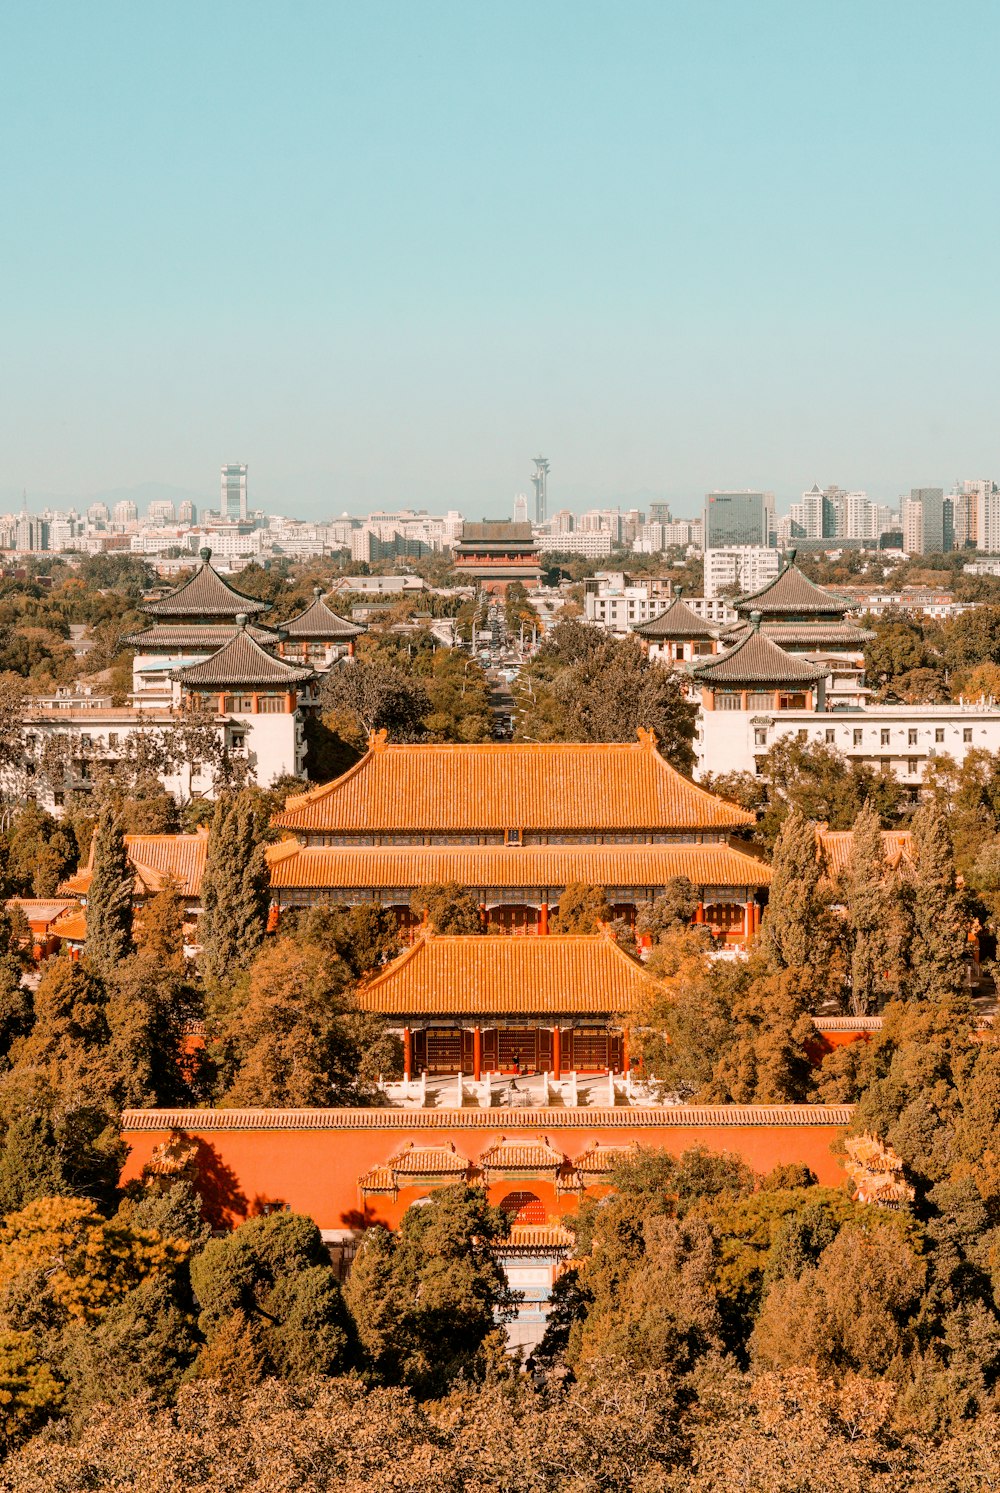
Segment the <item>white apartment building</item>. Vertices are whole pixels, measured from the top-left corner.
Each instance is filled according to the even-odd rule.
[[[538,534],[538,548],[540,552],[554,552],[580,555],[589,558],[600,558],[610,555],[616,546],[611,533],[607,531],[585,531],[578,530],[568,533]]]
[[[661,595],[652,595],[646,587],[636,585],[618,588],[608,587],[596,592],[588,591],[584,598],[584,619],[611,633],[622,636],[633,630],[636,625],[647,621],[664,610],[667,603]]]
[[[972,496],[974,495],[976,532],[975,533],[976,547],[987,554],[1000,553],[1000,494],[995,483],[989,479],[976,479],[962,483],[963,488]]]
[[[746,594],[757,591],[776,578],[781,568],[781,556],[778,550],[759,546],[741,546],[728,549],[711,549],[704,552],[704,586],[706,599],[714,599],[724,591]]]
[[[848,759],[891,772],[902,783],[918,791],[931,761],[947,755],[960,764],[972,750],[1000,751],[1000,706],[993,703],[929,705],[873,705],[857,711],[834,711],[821,708],[775,709],[772,703],[747,703],[743,709],[700,710],[696,741],[697,775],[758,771],[759,761],[779,739],[793,737],[800,741],[831,746]]]

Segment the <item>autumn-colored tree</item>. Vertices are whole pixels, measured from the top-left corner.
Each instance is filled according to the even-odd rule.
[[[198,924],[202,948],[200,966],[206,982],[216,985],[249,967],[265,935],[269,893],[269,877],[252,793],[246,790],[236,795],[223,795],[218,801],[211,825],[202,885],[202,913]]]
[[[56,1324],[72,1319],[90,1323],[100,1320],[114,1302],[152,1275],[172,1271],[188,1257],[187,1241],[164,1238],[156,1230],[132,1229],[125,1223],[102,1217],[92,1204],[80,1198],[42,1198],[0,1220],[0,1318],[13,1329],[42,1322]]]
[[[219,1068],[220,1103],[227,1106],[306,1107],[370,1101],[372,1080],[381,1072],[391,1075],[398,1063],[398,1039],[390,1039],[380,1018],[358,1014],[347,982],[348,972],[333,950],[292,938],[278,938],[263,949],[245,976],[227,989],[224,999],[210,1006],[210,1051]]]
[[[92,874],[87,900],[87,933],[85,956],[90,967],[103,977],[109,976],[132,950],[132,939],[134,871],[128,859],[122,827],[113,808],[109,805],[102,810],[95,833]]]
[[[556,913],[553,919],[553,931],[562,934],[594,934],[602,924],[610,923],[613,913],[604,888],[581,882],[568,884],[560,897]]]
[[[503,1212],[489,1205],[482,1189],[459,1184],[437,1189],[424,1206],[408,1209],[396,1233],[371,1228],[366,1234],[345,1287],[345,1301],[353,1319],[364,1354],[374,1373],[385,1383],[410,1385],[420,1396],[444,1393],[460,1378],[480,1377],[486,1365],[485,1348],[497,1322],[509,1317],[513,1300],[493,1246],[508,1233],[509,1224]]]
[[[320,694],[323,717],[342,738],[362,746],[373,732],[386,730],[393,741],[414,741],[426,736],[424,721],[431,711],[431,698],[423,684],[408,671],[393,662],[381,659],[358,657],[347,666],[331,669],[323,677]]]
[[[0,1331],[0,1451],[7,1452],[31,1432],[59,1413],[64,1404],[64,1386],[40,1353],[37,1339],[31,1332]]]
[[[913,914],[908,987],[910,995],[921,997],[940,996],[960,990],[964,986],[966,966],[966,921],[957,887],[952,845],[946,822],[931,803],[919,808],[912,821],[913,846],[916,864],[913,880]]]
[[[350,1327],[330,1261],[315,1223],[302,1215],[281,1211],[249,1220],[227,1236],[211,1241],[191,1262],[191,1281],[199,1311],[199,1327],[207,1342],[194,1371],[205,1377],[227,1378],[227,1363],[234,1350],[244,1359],[243,1373],[250,1380],[272,1373],[291,1380],[338,1373],[345,1367],[351,1346]]]
[[[450,882],[429,884],[415,889],[410,898],[410,909],[422,918],[426,915],[427,921],[436,933],[444,935],[477,935],[486,932],[476,895],[456,880]]]
[[[819,893],[821,872],[819,863],[814,825],[797,810],[793,810],[784,821],[775,847],[768,907],[760,937],[760,949],[772,970],[805,969],[828,957],[821,931],[823,903]]]
[[[867,803],[854,824],[851,850],[845,877],[847,923],[850,946],[850,1001],[852,1013],[860,1014],[879,1009],[884,1002],[899,992],[903,983],[910,926],[910,909],[907,891],[899,877],[889,871],[884,852],[881,826],[875,810]]]

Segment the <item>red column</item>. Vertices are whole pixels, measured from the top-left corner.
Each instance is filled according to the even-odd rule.
[[[560,1027],[557,1025],[552,1028],[552,1049],[553,1073],[556,1080],[560,1079],[561,1073]]]
[[[539,909],[538,930],[538,935],[547,935],[549,931],[549,910],[548,903],[543,901]]]
[[[348,657],[354,657],[355,651],[355,645],[352,639],[348,644]]]
[[[624,1027],[622,1037],[622,1053],[623,1073],[627,1074],[629,1070],[629,1029]]]
[[[694,920],[695,924],[704,924],[705,920],[705,911],[703,902],[699,901],[695,913]]]
[[[404,1049],[404,1079],[409,1080],[411,1076],[413,1067],[413,1051],[412,1036],[410,1028],[406,1026],[403,1031]]]
[[[478,1082],[481,1078],[482,1060],[482,1049],[481,1028],[478,1024],[474,1027],[473,1062],[473,1075],[474,1081]]]

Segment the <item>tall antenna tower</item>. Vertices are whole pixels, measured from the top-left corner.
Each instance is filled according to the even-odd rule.
[[[540,456],[533,459],[534,469],[531,479],[535,495],[535,524],[545,523],[547,516],[547,478],[550,468],[550,464],[547,458]]]

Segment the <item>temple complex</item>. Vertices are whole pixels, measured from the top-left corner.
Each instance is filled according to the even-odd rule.
[[[514,580],[533,587],[539,583],[541,576],[538,547],[531,524],[487,520],[482,523],[463,523],[461,538],[454,547],[454,568],[467,577],[483,590],[490,592],[503,592]]]
[[[314,600],[304,611],[282,624],[277,649],[279,655],[289,661],[306,665],[321,673],[325,672],[345,656],[353,657],[356,639],[366,631],[365,626],[353,623],[341,617],[328,605],[321,588],[317,587],[313,591]]]

